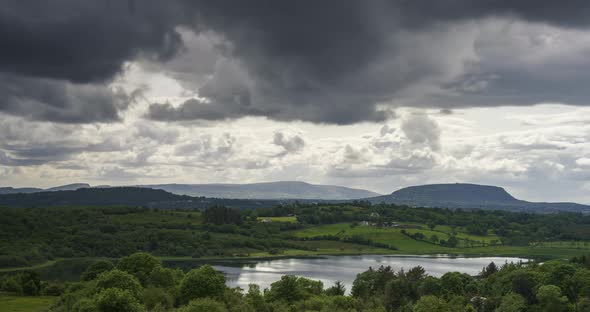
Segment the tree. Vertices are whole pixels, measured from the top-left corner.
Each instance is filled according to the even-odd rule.
[[[429,221],[431,222],[427,222],[427,225],[428,227],[431,231],[434,230],[437,224],[435,222]]]
[[[133,275],[138,279],[143,286],[147,286],[148,278],[151,272],[155,269],[162,266],[161,265],[160,261],[151,255],[147,253],[135,253],[122,259],[121,259],[117,266],[119,270],[124,271]]]
[[[434,277],[428,276],[426,277],[420,281],[418,287],[417,286],[418,295],[422,296],[427,295],[433,295],[438,296],[442,294],[442,288],[440,280]]]
[[[105,312],[139,312],[144,310],[138,300],[130,291],[117,288],[111,288],[100,292],[96,300],[96,304],[98,311]]]
[[[494,311],[499,312],[518,312],[522,311],[526,308],[525,299],[521,296],[515,293],[510,293],[502,297],[500,306]]]
[[[146,307],[150,312],[158,308],[168,310],[172,308],[174,304],[174,299],[172,295],[168,293],[163,289],[159,288],[145,288],[143,294],[143,302]]]
[[[100,291],[112,288],[116,288],[129,291],[135,298],[139,298],[141,294],[142,287],[138,280],[132,275],[126,272],[125,272],[116,269],[111,271],[103,273],[96,278],[96,287],[98,291]]]
[[[430,241],[434,242],[432,243],[437,243],[439,242],[439,238],[436,234],[432,234],[430,238]]]
[[[151,271],[148,277],[148,282],[147,284],[153,287],[162,288],[170,288],[174,287],[182,276],[182,271],[168,268],[161,267],[157,267]]]
[[[264,312],[264,311],[268,311],[269,309],[266,302],[265,303],[264,297],[262,294],[259,286],[255,284],[250,284],[249,289],[247,293],[244,297],[246,303],[254,308],[255,311]]]
[[[451,235],[446,242],[446,246],[452,248],[457,247],[458,243],[458,239],[453,235]]]
[[[326,294],[329,296],[344,296],[346,291],[345,285],[340,281],[336,281],[334,285],[326,290]]]
[[[487,266],[483,268],[481,273],[480,274],[481,277],[486,278],[493,274],[498,272],[498,268],[494,262],[492,262],[487,265]]]
[[[209,265],[204,265],[197,269],[193,269],[187,273],[181,282],[180,287],[180,298],[182,302],[188,302],[194,299],[207,297],[218,298],[222,298],[225,288],[225,278],[223,274],[217,271]]]
[[[40,294],[41,286],[41,282],[39,273],[32,271],[26,271],[22,273],[21,272],[20,277],[23,294],[31,296],[36,296]]]
[[[178,312],[225,312],[228,310],[223,303],[217,301],[210,298],[198,298],[200,299],[193,300],[186,306],[178,310]]]
[[[420,298],[416,303],[413,308],[413,312],[451,312],[451,306],[444,300],[435,296],[428,295]]]
[[[469,275],[456,272],[447,272],[440,278],[442,290],[451,295],[464,295],[465,291],[465,286],[473,279]]]
[[[96,262],[89,266],[86,270],[81,276],[81,280],[84,281],[88,281],[93,280],[102,273],[112,270],[115,266],[109,261],[102,260]]]
[[[206,209],[203,213],[204,222],[217,225],[230,224],[236,224],[238,225],[242,223],[241,215],[239,210],[225,207],[223,206],[216,205]]]
[[[271,287],[268,293],[268,297],[270,301],[274,301],[283,300],[288,302],[292,302],[304,299],[308,296],[298,281],[299,277],[294,276],[290,275],[285,275],[287,276],[282,276],[280,280],[271,284]]]
[[[533,303],[535,299],[534,290],[537,284],[537,282],[533,273],[520,270],[513,273],[511,277],[512,277],[512,288],[513,292],[519,294],[525,298],[529,304]]]
[[[72,310],[75,312],[96,312],[98,308],[97,309],[96,303],[95,301],[89,298],[83,298],[79,300],[72,306]]]
[[[568,311],[568,300],[566,296],[562,296],[561,290],[558,286],[552,285],[544,285],[538,288],[536,296],[542,311],[551,312]]]

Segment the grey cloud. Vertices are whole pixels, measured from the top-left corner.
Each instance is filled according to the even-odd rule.
[[[124,62],[135,58],[140,54],[160,59],[166,59],[174,55],[181,46],[181,42],[175,28],[184,16],[178,8],[178,1],[163,2],[152,0],[142,0],[136,10],[130,10],[127,5],[127,1],[65,0],[44,1],[26,0],[9,0],[3,2],[0,12],[0,40],[5,48],[0,51],[0,67],[4,73],[66,80],[83,83],[109,80],[121,70]]]
[[[318,123],[349,124],[364,121],[382,121],[388,118],[387,112],[380,109],[379,103],[393,102],[397,105],[451,107],[484,105],[529,104],[551,100],[581,105],[589,99],[583,82],[587,76],[581,72],[560,80],[557,74],[548,78],[530,79],[541,75],[505,70],[495,73],[497,62],[480,64],[474,68],[463,68],[470,57],[492,56],[487,46],[502,46],[495,42],[460,42],[471,29],[470,24],[457,32],[457,25],[493,17],[552,25],[569,29],[586,29],[590,22],[590,4],[584,0],[563,2],[522,0],[518,1],[498,0],[492,1],[446,0],[344,1],[330,0],[318,2],[257,0],[246,3],[224,0],[174,0],[168,1],[142,0],[129,7],[125,1],[67,0],[46,1],[8,0],[0,9],[0,39],[7,48],[0,51],[0,70],[10,76],[66,82],[76,84],[107,83],[120,73],[124,62],[142,59],[164,64],[163,69],[208,100],[192,99],[177,108],[167,104],[157,103],[152,105],[147,116],[152,119],[166,121],[201,119],[216,120],[246,116],[263,116],[278,120],[304,120]],[[22,105],[4,104],[0,109],[23,116],[29,111],[35,119],[68,122],[116,121],[119,107],[103,99],[80,108],[65,109],[33,105],[24,100]],[[418,97],[422,84],[441,88],[448,94],[440,98]],[[182,49],[207,55],[197,62],[181,53]],[[223,43],[201,41],[203,34],[215,34]],[[228,62],[220,61],[202,44],[216,45],[215,52]],[[589,64],[580,59],[567,68],[577,69]],[[498,74],[498,80],[489,81],[490,74]],[[532,95],[523,98],[518,89]],[[196,39],[182,33],[194,32]],[[408,100],[408,88],[414,91]],[[511,45],[505,49],[510,56]],[[569,81],[556,85],[551,83]]]
[[[190,3],[201,13],[197,25],[218,34],[229,42],[228,55],[238,60],[247,74],[237,89],[234,83],[217,77],[223,75],[217,72],[201,91],[207,95],[215,109],[190,100],[178,109],[154,105],[159,114],[149,114],[153,118],[162,120],[211,119],[235,118],[246,115],[264,116],[280,120],[302,120],[322,123],[347,124],[362,121],[381,121],[387,118],[386,114],[378,109],[378,103],[392,101],[401,105],[444,107],[517,104],[526,105],[548,100],[547,93],[523,99],[520,95],[509,95],[511,87],[531,77],[501,76],[491,94],[477,94],[488,86],[490,73],[471,73],[469,68],[462,68],[468,59],[478,55],[462,55],[461,49],[473,47],[474,42],[467,42],[462,37],[469,37],[457,31],[455,25],[491,17],[547,23],[560,27],[587,28],[589,5],[583,1],[574,1],[566,4],[547,1],[488,1],[484,2],[462,1],[419,1],[323,1],[312,6],[305,2],[270,2],[266,1],[237,5],[232,1],[198,1]],[[409,100],[404,97],[405,89],[414,88],[424,83],[432,84],[456,95],[447,97],[439,104],[436,97],[415,97],[424,91],[419,89]],[[574,94],[559,98],[568,103],[585,89],[576,86]],[[472,24],[463,28],[465,32],[471,32]],[[221,93],[207,91],[217,88],[225,91]]]
[[[290,137],[286,135],[282,132],[275,132],[273,140],[273,144],[274,144],[283,148],[284,152],[280,154],[281,156],[290,153],[295,153],[301,151],[305,146],[305,142],[300,136],[296,135]]]
[[[180,135],[179,131],[175,129],[161,127],[156,125],[145,123],[136,123],[136,133],[138,137],[143,138],[148,138],[159,143],[170,144],[175,143]]]
[[[235,146],[237,139],[229,133],[225,133],[216,137],[209,135],[204,135],[193,141],[179,146],[175,148],[175,155],[186,157],[188,164],[193,160],[206,160],[219,161],[232,156],[235,152]]]
[[[440,149],[440,129],[437,123],[424,114],[411,114],[408,118],[404,119],[402,123],[401,128],[405,135],[412,143],[419,144],[425,144],[435,151]]]
[[[52,121],[66,123],[82,123],[115,121],[120,119],[119,110],[126,108],[133,99],[127,94],[121,90],[113,90],[101,85],[91,84],[73,84],[68,81],[39,78],[32,78],[12,75],[0,74],[0,112],[23,117],[33,120]]]

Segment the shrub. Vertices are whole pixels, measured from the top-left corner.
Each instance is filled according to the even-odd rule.
[[[178,310],[178,312],[227,312],[226,306],[222,303],[209,298],[201,298],[199,299],[193,300],[186,306]]]

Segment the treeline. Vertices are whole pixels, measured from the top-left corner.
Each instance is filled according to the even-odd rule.
[[[294,225],[274,223],[264,224],[254,221],[242,223],[240,214],[235,214],[233,209],[216,208],[202,214],[198,211],[164,210],[141,208],[102,208],[73,207],[69,208],[0,209],[0,267],[24,267],[59,258],[100,257],[118,258],[140,250],[162,256],[187,256],[191,257],[216,256],[222,257],[239,255],[246,256],[250,253],[293,248],[305,249],[304,247],[293,245],[280,234],[299,225]],[[216,210],[225,211],[228,220],[221,220],[212,212]]]
[[[34,296],[39,294],[61,296],[50,310],[56,312],[119,312],[160,311],[193,312],[281,312],[312,311],[377,312],[403,311],[426,312],[512,312],[516,311],[527,312],[539,311],[543,312],[590,311],[590,267],[578,258],[570,262],[552,261],[540,265],[536,263],[508,263],[498,266],[491,262],[477,277],[450,271],[440,277],[429,276],[421,266],[397,271],[389,267],[372,268],[357,275],[348,295],[345,285],[339,282],[331,285],[301,277],[283,276],[264,291],[256,285],[250,285],[248,290],[226,287],[224,275],[207,265],[185,272],[178,269],[165,268],[157,259],[146,253],[137,253],[122,259],[117,264],[107,261],[99,261],[87,268],[80,281],[63,284],[54,284],[43,282],[33,273],[27,272],[0,279],[0,290]]]

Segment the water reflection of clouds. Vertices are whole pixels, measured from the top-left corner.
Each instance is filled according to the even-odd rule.
[[[322,281],[325,287],[329,287],[337,281],[342,281],[349,290],[357,274],[366,270],[370,267],[376,268],[389,265],[395,270],[406,269],[416,266],[422,266],[430,276],[440,276],[449,271],[457,271],[473,275],[479,273],[483,267],[493,261],[499,265],[509,262],[517,262],[525,259],[513,258],[485,257],[477,258],[427,257],[416,256],[412,257],[407,256],[399,257],[369,255],[365,256],[326,256],[321,258],[301,259],[286,259],[266,260],[254,264],[250,263],[245,264],[241,267],[220,265],[214,267],[225,273],[229,287],[240,287],[247,290],[249,284],[257,284],[262,288],[268,288],[270,284],[278,280],[284,275],[296,275]]]

